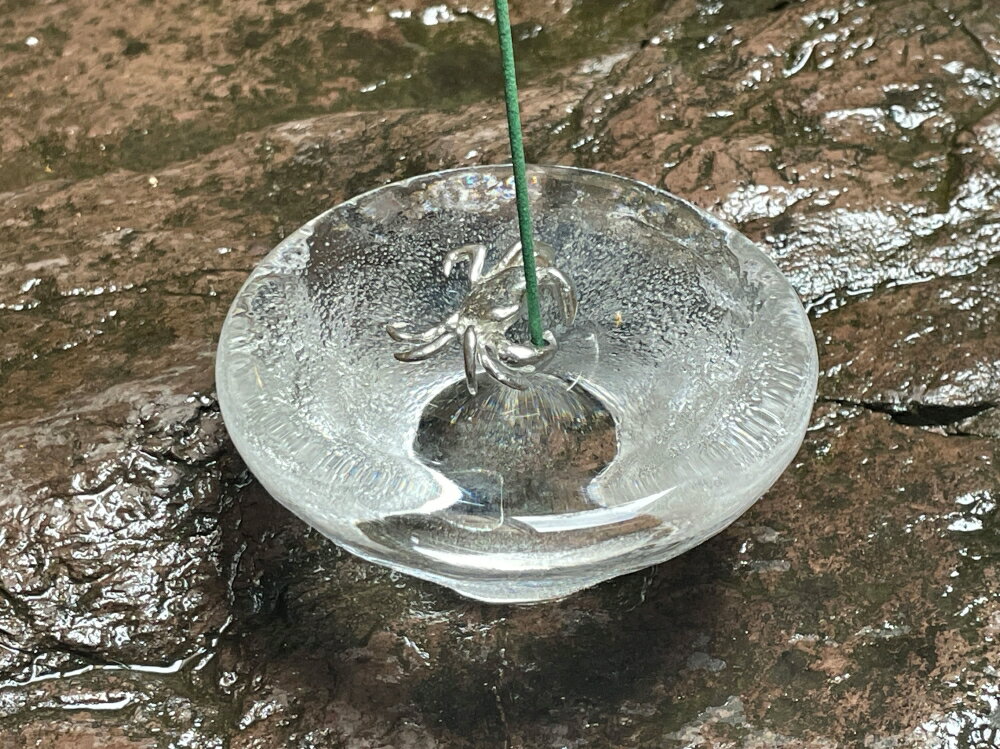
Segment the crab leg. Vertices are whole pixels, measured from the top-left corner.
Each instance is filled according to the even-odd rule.
[[[443,332],[436,339],[424,345],[408,351],[397,353],[394,355],[397,360],[407,362],[420,361],[428,358],[444,348],[458,337],[454,332]]]
[[[536,346],[527,344],[509,343],[498,358],[504,363],[519,368],[531,365],[536,365],[545,361],[553,356],[559,348],[557,342],[551,331],[545,331],[544,337],[548,345],[544,346]]]
[[[389,336],[395,341],[407,343],[426,343],[437,339],[445,330],[443,326],[434,326],[425,331],[418,333],[409,332],[405,329],[409,327],[405,322],[396,322],[387,324],[386,329]]]
[[[480,360],[489,375],[502,384],[517,390],[526,390],[527,384],[513,373],[509,368],[501,363],[495,346],[490,343],[486,343],[483,350],[480,353]]]
[[[475,395],[478,389],[476,376],[477,364],[479,356],[478,347],[478,339],[474,327],[470,326],[465,329],[463,337],[464,365],[466,382],[470,395]]]
[[[518,313],[521,307],[521,302],[519,301],[518,303],[505,306],[500,306],[491,308],[488,313],[490,320],[497,321],[502,321],[507,320]]]

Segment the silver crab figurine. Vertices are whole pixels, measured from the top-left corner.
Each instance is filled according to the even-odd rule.
[[[464,356],[466,384],[471,395],[477,392],[477,372],[480,366],[499,383],[518,390],[527,389],[528,383],[523,375],[541,369],[559,349],[552,331],[544,331],[546,345],[539,346],[512,341],[506,333],[523,316],[526,285],[521,264],[521,243],[517,241],[494,269],[484,273],[486,246],[479,244],[466,245],[447,251],[442,263],[445,276],[450,276],[457,263],[468,262],[468,277],[471,287],[459,308],[442,322],[421,332],[413,332],[408,322],[392,322],[387,327],[388,334],[397,342],[420,345],[394,355],[396,359],[406,362],[422,361],[443,350],[456,340],[461,340]],[[553,293],[568,325],[575,317],[578,306],[572,281],[554,265],[555,254],[552,246],[535,241],[535,256],[539,291],[546,289]]]

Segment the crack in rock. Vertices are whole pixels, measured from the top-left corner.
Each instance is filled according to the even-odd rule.
[[[914,401],[899,403],[876,401],[855,400],[844,398],[821,398],[820,402],[831,403],[845,406],[862,408],[871,411],[888,415],[895,423],[907,426],[926,427],[949,427],[960,424],[998,406],[995,402],[987,401],[956,405],[947,405],[923,403]],[[964,434],[965,432],[957,431],[952,434]]]

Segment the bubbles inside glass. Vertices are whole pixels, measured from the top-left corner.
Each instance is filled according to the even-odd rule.
[[[363,558],[449,587],[466,596],[489,602],[529,602],[552,599],[675,556],[722,530],[759,498],[789,464],[803,439],[815,393],[818,360],[810,325],[794,290],[764,253],[736,231],[678,197],[620,176],[564,167],[530,167],[529,184],[537,238],[555,248],[555,265],[574,281],[579,306],[575,320],[567,325],[550,295],[543,295],[543,320],[559,342],[558,352],[543,370],[527,375],[527,389],[513,390],[480,373],[475,396],[467,389],[460,341],[422,362],[397,362],[400,345],[386,334],[387,324],[404,319],[420,330],[441,323],[461,305],[471,286],[465,273],[442,273],[444,253],[465,244],[485,244],[487,272],[519,239],[510,166],[484,166],[428,174],[378,188],[328,210],[285,239],[255,269],[234,301],[222,330],[217,359],[218,393],[231,438],[251,470],[272,496],[340,546]]]

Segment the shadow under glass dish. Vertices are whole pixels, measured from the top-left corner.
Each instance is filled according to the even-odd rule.
[[[557,265],[575,283],[579,305],[575,322],[565,326],[551,299],[542,314],[560,344],[556,355],[525,391],[511,390],[481,374],[477,395],[468,393],[459,343],[422,362],[400,363],[392,357],[400,348],[385,332],[386,324],[403,318],[419,329],[433,327],[461,306],[470,284],[461,274],[444,277],[440,263],[447,250],[469,243],[487,246],[486,268],[494,267],[517,239],[512,177],[507,166],[487,166],[425,175],[377,189],[327,211],[287,238],[256,268],[234,302],[222,332],[216,366],[220,401],[233,441],[256,476],[275,498],[340,545],[359,555],[483,600],[512,602],[550,599],[675,556],[726,527],[769,487],[792,459],[804,435],[815,391],[818,362],[810,326],[794,291],[769,259],[746,238],[700,210],[662,191],[614,175],[561,167],[532,167],[528,176],[538,238],[555,248]]]

